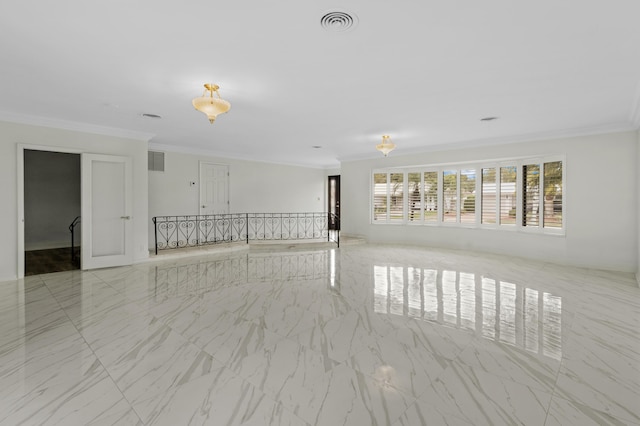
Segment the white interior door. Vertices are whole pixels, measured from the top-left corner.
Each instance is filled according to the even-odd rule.
[[[229,213],[229,169],[228,165],[224,165],[207,163],[200,163],[200,215],[223,214]]]
[[[131,159],[126,157],[90,154],[82,154],[82,161],[82,269],[90,269],[132,264],[132,219],[131,215],[132,197],[132,172]]]

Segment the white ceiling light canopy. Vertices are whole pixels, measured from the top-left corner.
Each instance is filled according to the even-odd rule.
[[[208,118],[212,125],[218,115],[230,111],[231,106],[229,102],[221,98],[218,91],[220,86],[213,84],[207,83],[204,84],[205,90],[202,96],[193,99],[192,103],[195,109],[205,114]],[[217,96],[218,97],[214,97],[214,91]]]
[[[385,157],[392,151],[396,148],[396,145],[390,140],[390,136],[388,135],[383,135],[382,137],[382,141],[380,144],[376,145],[376,149],[384,154]]]

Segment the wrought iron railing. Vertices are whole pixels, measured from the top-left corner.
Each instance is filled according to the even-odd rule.
[[[223,243],[280,240],[325,240],[334,242],[339,246],[339,227],[333,224],[339,223],[339,219],[334,213],[318,212],[310,213],[242,213],[203,215],[171,216],[157,216],[152,218],[155,229],[155,254],[160,250],[193,247]]]
[[[68,227],[71,235],[71,260],[72,264],[79,266],[79,262],[80,258],[78,255],[75,244],[75,229],[77,225],[81,222],[81,216],[77,216]]]

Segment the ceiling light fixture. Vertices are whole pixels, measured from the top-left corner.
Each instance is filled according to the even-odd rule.
[[[226,113],[231,107],[229,102],[221,98],[218,91],[220,86],[208,83],[204,84],[205,90],[202,96],[193,99],[192,103],[195,109],[205,114],[208,118],[211,124],[213,124],[218,114]],[[217,98],[213,96],[214,91],[217,96]]]
[[[388,135],[383,135],[382,137],[382,141],[380,144],[376,145],[376,149],[384,154],[385,157],[392,151],[396,148],[396,146],[389,138],[391,137]]]

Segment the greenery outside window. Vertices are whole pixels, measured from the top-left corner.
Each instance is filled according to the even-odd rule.
[[[476,220],[476,169],[464,169],[460,171],[460,197],[461,203],[459,211],[460,211],[460,223],[475,224]]]
[[[373,176],[373,215],[372,217],[374,221],[387,221],[388,218],[387,213],[388,212],[387,203],[388,194],[387,173],[375,173]]]
[[[389,211],[389,220],[394,221],[403,221],[405,208],[404,207],[405,196],[404,179],[404,173],[390,173],[390,188]]]
[[[563,212],[562,203],[563,180],[562,161],[551,162],[543,163],[544,172],[543,207],[544,216],[543,217],[543,223],[545,228],[563,228]]]
[[[434,171],[425,171],[424,174],[423,190],[424,198],[424,222],[429,223],[437,223],[438,219],[437,213],[439,196],[438,198],[438,172]]]
[[[505,167],[500,167],[500,179],[499,192],[500,196],[498,197],[500,214],[499,217],[499,224],[502,226],[515,226],[516,222],[517,200],[517,194],[516,190],[517,180],[517,166],[507,166]]]
[[[449,223],[454,223],[458,222],[458,170],[446,170],[442,172],[443,184],[442,198],[443,202],[442,215],[442,222]]]
[[[409,222],[422,221],[424,212],[422,206],[423,206],[421,188],[421,172],[408,172],[408,218]]]

